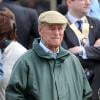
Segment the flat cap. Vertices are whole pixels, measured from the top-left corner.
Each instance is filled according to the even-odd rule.
[[[43,23],[54,24],[67,24],[67,18],[66,20],[65,16],[60,13],[56,11],[48,11],[41,13],[38,19],[39,23]]]

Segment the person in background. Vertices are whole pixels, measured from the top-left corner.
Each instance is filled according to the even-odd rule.
[[[50,10],[50,1],[48,0],[41,0],[43,1],[39,0],[21,0],[19,1],[20,5],[21,5],[28,8],[36,9],[36,10],[39,15],[40,13],[45,11]]]
[[[8,9],[6,8],[2,8],[4,9],[0,10],[0,49],[2,50],[2,54],[3,58],[2,56],[3,64],[3,70],[4,74],[2,80],[0,80],[0,100],[5,100],[5,91],[7,86],[9,82],[10,77],[12,70],[13,66],[19,57],[25,53],[28,50],[21,45],[21,44],[16,41],[16,26],[15,17],[13,13]]]
[[[98,90],[100,87],[100,21],[97,19],[92,18],[88,16],[87,15],[89,9],[90,3],[91,5],[91,0],[66,0],[67,8],[68,6],[68,11],[65,16],[66,16],[66,20],[68,20],[68,24],[69,23],[66,28],[64,36],[64,45],[62,44],[64,48],[68,49],[69,51],[78,57],[82,65],[86,72],[87,77],[90,83],[93,90],[93,93],[92,100],[98,100]]]
[[[88,16],[96,18],[100,20],[100,1],[98,0],[91,0],[91,3],[90,8],[88,14]]]
[[[59,4],[58,6],[57,4],[57,12],[58,10],[61,14],[65,15],[67,13],[68,9],[67,5],[63,4]]]
[[[9,84],[6,90],[6,100],[63,100],[88,100],[88,99],[91,95],[91,89],[82,67],[78,59],[72,54],[68,52],[68,51],[61,47],[61,43],[63,39],[64,32],[67,22],[66,18],[60,13],[56,11],[48,11],[41,13],[38,19],[39,24],[38,25],[39,35],[40,33],[40,38],[36,39],[33,43],[33,48],[31,49],[20,58],[15,65],[12,74]]]
[[[20,0],[19,2],[22,6],[30,8],[35,9],[35,8],[37,5],[37,1],[35,0]]]
[[[3,0],[1,4],[1,5],[10,9],[15,15],[16,21],[16,25],[17,29],[16,31],[17,37],[17,41],[23,45],[24,47],[28,49],[31,48],[32,44],[32,42],[35,38],[39,37],[38,30],[38,18],[37,20],[38,16],[36,10],[34,9],[23,7],[17,3],[15,3],[19,0]]]
[[[2,56],[2,52],[0,48],[0,80],[2,80],[4,72],[3,74],[3,67]]]

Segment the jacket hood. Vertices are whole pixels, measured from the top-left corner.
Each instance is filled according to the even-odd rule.
[[[40,45],[39,46],[40,39],[35,39],[35,41],[33,43],[33,48],[32,48],[36,53],[37,55],[43,58],[50,59],[54,59],[54,57],[51,57],[53,56],[49,53],[46,53]],[[57,54],[57,58],[59,58],[66,59],[64,58],[70,54],[67,50],[66,50],[60,46],[59,53]]]

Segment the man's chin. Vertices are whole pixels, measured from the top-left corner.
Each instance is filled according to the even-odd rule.
[[[59,44],[54,44],[53,47],[55,48],[57,48],[61,45]]]

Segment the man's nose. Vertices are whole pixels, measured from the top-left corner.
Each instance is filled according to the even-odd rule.
[[[92,4],[91,3],[91,0],[85,0],[88,5]]]

